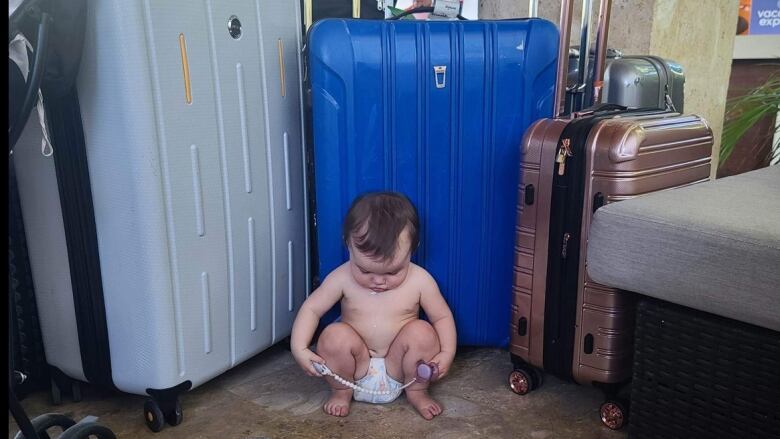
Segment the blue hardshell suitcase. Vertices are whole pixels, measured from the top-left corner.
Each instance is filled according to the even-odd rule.
[[[315,23],[309,33],[309,61],[313,111],[315,218],[319,276],[324,276],[349,258],[341,237],[341,222],[355,195],[371,190],[396,190],[408,195],[421,214],[421,243],[414,260],[433,275],[455,316],[459,345],[507,346],[510,314],[514,236],[521,137],[528,126],[536,120],[552,116],[558,41],[557,27],[542,19],[487,21],[399,21],[328,19]]]

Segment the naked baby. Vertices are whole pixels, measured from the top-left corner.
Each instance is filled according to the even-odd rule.
[[[323,407],[326,413],[336,416],[348,416],[351,399],[373,403],[387,403],[393,401],[404,391],[408,400],[423,418],[430,420],[442,412],[442,406],[428,395],[428,381],[419,380],[402,390],[402,385],[416,379],[419,362],[434,364],[437,371],[436,381],[446,375],[454,359],[456,348],[456,331],[453,316],[430,273],[410,260],[419,243],[419,222],[416,209],[404,195],[391,192],[365,194],[354,201],[344,220],[343,237],[349,252],[349,260],[329,274],[303,304],[293,325],[291,340],[291,350],[297,363],[309,375],[322,376],[313,363],[325,364],[329,370],[369,391],[353,390],[330,376],[326,377],[332,389],[330,398]],[[341,320],[325,327],[318,340],[315,353],[309,347],[320,318],[337,303],[341,302]],[[427,322],[418,318],[421,307],[427,317]]]

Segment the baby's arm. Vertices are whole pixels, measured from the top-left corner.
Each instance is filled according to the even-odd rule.
[[[310,343],[321,317],[337,303],[343,295],[341,277],[342,279],[341,267],[327,276],[321,285],[305,300],[300,309],[293,324],[290,345],[291,351],[296,361],[309,375],[321,376],[312,365],[310,361],[314,361],[325,364],[324,360],[309,349]]]
[[[442,378],[446,374],[454,359],[457,341],[456,329],[453,315],[445,300],[441,294],[436,282],[430,274],[421,268],[424,274],[421,289],[421,295],[420,304],[438,335],[441,352],[434,357],[432,361],[437,363],[439,368],[439,378]]]

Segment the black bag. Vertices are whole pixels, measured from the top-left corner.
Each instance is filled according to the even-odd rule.
[[[352,0],[306,0],[312,2],[312,10],[313,22],[323,18],[349,18],[354,17],[353,4]],[[360,0],[359,18],[372,19],[384,19],[384,11],[377,8],[377,0]]]

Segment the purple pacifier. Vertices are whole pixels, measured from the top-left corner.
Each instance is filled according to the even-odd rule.
[[[438,375],[438,365],[432,362],[428,363],[421,361],[417,364],[416,381],[421,382],[429,382],[435,380]]]

